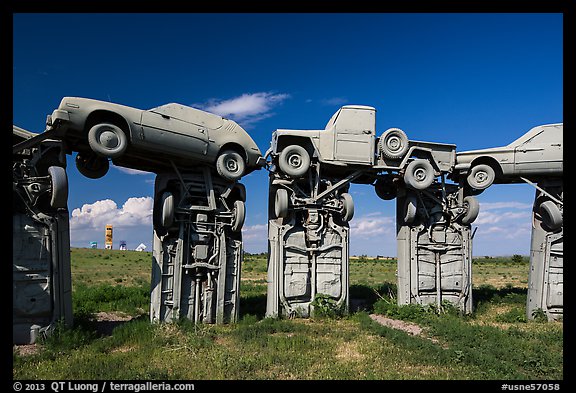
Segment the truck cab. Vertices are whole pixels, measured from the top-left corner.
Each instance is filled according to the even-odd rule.
[[[319,147],[321,160],[326,162],[335,161],[357,164],[373,165],[375,154],[375,115],[376,111],[373,107],[357,105],[348,105],[341,108],[335,113],[326,125],[324,132],[320,132]]]
[[[309,166],[311,158],[315,157],[319,162],[333,165],[344,166],[350,165],[373,166],[375,161],[375,108],[369,106],[355,105],[348,105],[342,107],[330,118],[324,130],[304,130],[278,129],[273,133],[271,145],[269,152],[282,171],[289,175],[299,176],[305,173]]]

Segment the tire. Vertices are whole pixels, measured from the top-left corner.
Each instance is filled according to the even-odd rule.
[[[552,230],[555,230],[559,228],[563,225],[563,214],[555,203],[551,200],[547,200],[540,204],[539,211],[543,222],[546,226]]]
[[[341,202],[342,200],[343,208],[343,214],[342,218],[344,222],[348,222],[353,218],[354,214],[354,205],[352,197],[349,193],[342,193],[340,197]]]
[[[416,159],[408,164],[404,176],[404,181],[408,187],[418,190],[423,190],[429,187],[433,183],[435,176],[434,169],[429,161],[424,159]]]
[[[232,181],[235,181],[239,179],[244,175],[246,164],[242,156],[238,152],[231,150],[226,150],[219,155],[216,161],[216,168],[219,175],[225,179]]]
[[[392,159],[396,159],[401,158],[405,155],[409,148],[408,143],[408,138],[404,131],[400,129],[396,128],[390,128],[383,133],[379,140],[379,149],[382,154],[386,157]]]
[[[232,227],[232,232],[240,232],[242,228],[245,221],[245,202],[238,200],[234,202],[233,214]]]
[[[404,203],[404,210],[403,208],[404,213],[403,222],[407,224],[413,223],[416,217],[417,211],[417,198],[415,194],[409,192],[406,196]]]
[[[67,208],[68,191],[68,181],[66,172],[65,168],[57,166],[52,166],[48,168],[48,170],[51,180],[51,198],[50,205],[54,208]]]
[[[479,213],[480,207],[478,199],[473,196],[468,196],[463,198],[463,204],[466,209],[466,213],[461,217],[461,223],[466,225],[470,224],[475,221]]]
[[[128,146],[128,139],[126,133],[119,127],[113,124],[105,123],[101,123],[93,126],[88,133],[88,142],[92,150],[97,154],[104,157],[113,158],[117,158],[123,155]]]
[[[274,209],[275,207],[275,213],[277,218],[284,218],[288,216],[289,198],[288,193],[286,189],[281,188],[276,191]]]
[[[279,167],[282,172],[291,177],[295,178],[300,177],[306,173],[310,166],[310,155],[304,147],[297,145],[290,145],[283,149],[279,157]]]
[[[379,178],[374,185],[375,191],[378,197],[384,200],[391,200],[397,197],[397,189],[392,183],[391,179]]]
[[[76,157],[75,162],[77,168],[80,173],[86,177],[93,179],[97,179],[102,177],[108,172],[109,168],[109,162],[107,158],[99,156],[94,153],[78,153]]]
[[[161,211],[161,226],[166,229],[170,228],[174,222],[175,213],[174,198],[173,194],[169,192],[165,192],[162,196],[161,201],[162,210]]]
[[[468,183],[473,189],[483,190],[487,188],[492,185],[495,179],[495,173],[494,169],[490,166],[486,164],[480,164],[471,168],[470,172],[467,178]]]

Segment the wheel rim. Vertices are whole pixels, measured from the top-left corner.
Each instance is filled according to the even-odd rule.
[[[225,163],[226,169],[230,171],[231,172],[235,173],[237,172],[239,167],[237,161],[233,158],[231,157],[227,159]]]
[[[487,172],[483,171],[478,171],[474,176],[474,180],[475,180],[477,184],[483,184],[488,180],[489,176],[488,176]]]
[[[288,158],[288,164],[292,167],[296,169],[300,168],[302,165],[302,159],[300,155],[298,154],[291,154]]]
[[[110,130],[105,130],[99,134],[99,142],[102,146],[107,148],[109,149],[113,149],[119,146],[119,139],[115,132],[114,132]]]
[[[386,145],[389,150],[393,152],[396,152],[400,150],[402,146],[402,142],[400,138],[398,136],[394,135],[389,137],[386,141]]]
[[[426,181],[427,175],[426,170],[423,168],[416,168],[414,172],[414,178],[419,182],[423,182],[425,179]]]

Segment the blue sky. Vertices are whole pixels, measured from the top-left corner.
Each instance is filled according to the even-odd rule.
[[[268,148],[272,132],[277,128],[322,129],[338,107],[348,104],[370,105],[377,109],[377,135],[391,127],[403,128],[410,139],[456,144],[458,151],[506,145],[536,125],[563,122],[563,15],[558,13],[374,14],[60,14],[25,14],[13,14],[13,124],[34,132],[43,132],[45,120],[64,96],[77,96],[110,101],[142,109],[173,102],[209,110],[238,121],[251,135],[263,152]],[[98,241],[103,248],[105,224],[114,224],[115,249],[120,240],[126,240],[131,250],[143,242],[151,250],[152,232],[151,215],[154,175],[113,167],[105,177],[94,181],[79,175],[72,156],[68,156],[69,202],[72,247],[87,247],[90,241]],[[478,196],[481,208],[473,245],[474,256],[529,254],[533,187],[525,185],[494,185]],[[396,255],[395,222],[395,201],[381,201],[369,185],[352,185],[356,213],[351,223],[351,254]],[[268,173],[262,169],[241,179],[247,189],[247,217],[243,233],[246,252],[266,252]]]

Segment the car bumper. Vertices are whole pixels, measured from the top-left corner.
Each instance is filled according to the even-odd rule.
[[[52,114],[47,116],[47,119],[46,124],[48,128],[52,128],[57,127],[62,124],[70,121],[70,116],[69,112],[64,110],[59,109],[55,109]]]

